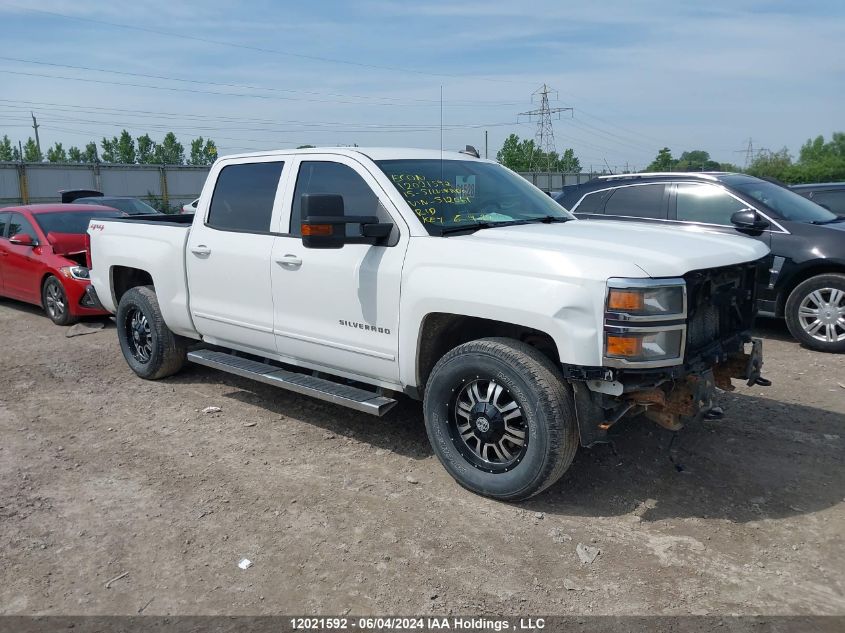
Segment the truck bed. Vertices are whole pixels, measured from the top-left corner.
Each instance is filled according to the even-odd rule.
[[[112,284],[112,279],[116,280],[129,269],[143,272],[149,275],[155,287],[163,317],[173,331],[186,336],[196,337],[188,306],[188,290],[185,260],[186,247],[193,215],[157,215],[97,218],[90,223],[88,231],[91,243],[91,280],[104,307],[113,313],[117,310],[115,290],[119,292],[119,284]]]

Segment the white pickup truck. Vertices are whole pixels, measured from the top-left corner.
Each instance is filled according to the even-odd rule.
[[[423,401],[425,424],[433,449],[451,475],[469,490],[504,500],[522,500],[547,488],[567,470],[578,448],[606,440],[610,426],[640,414],[673,430],[686,422],[723,413],[712,401],[716,388],[731,389],[731,377],[763,385],[761,346],[749,336],[754,314],[755,275],[768,249],[756,240],[619,222],[578,220],[511,170],[470,154],[408,149],[328,149],[265,152],[221,158],[213,165],[194,214],[95,219],[89,226],[94,298],[115,315],[120,345],[128,364],[141,378],[158,379],[176,373],[187,360],[359,410],[383,416],[402,394]]]

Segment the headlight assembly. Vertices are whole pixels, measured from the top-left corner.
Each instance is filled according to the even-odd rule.
[[[682,319],[686,317],[686,286],[683,279],[652,280],[648,279],[609,279],[606,306],[607,317],[612,320],[636,320],[641,321],[663,319]]]
[[[607,286],[604,326],[604,365],[620,367],[650,367],[671,365],[682,361],[685,347],[687,306],[686,301],[686,286],[683,278],[667,279],[609,279]]]
[[[59,269],[65,277],[80,280],[89,280],[89,268],[82,266],[66,266]]]

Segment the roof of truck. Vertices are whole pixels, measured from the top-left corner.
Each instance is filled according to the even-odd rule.
[[[314,153],[319,154],[331,153],[353,157],[362,154],[376,161],[381,160],[414,159],[420,160],[431,159],[437,160],[441,159],[448,160],[484,160],[465,153],[454,151],[441,151],[437,149],[429,149],[390,147],[374,147],[370,148],[356,147],[318,147],[314,148],[290,149],[247,153],[223,156],[221,159],[243,158],[252,157],[297,155]]]

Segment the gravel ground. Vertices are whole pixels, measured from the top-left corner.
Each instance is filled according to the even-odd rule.
[[[807,351],[791,340],[781,322],[765,322],[760,329],[771,388],[743,387],[721,399],[728,415],[673,434],[642,420],[620,425],[613,444],[580,452],[568,474],[547,493],[518,506],[494,502],[466,492],[449,478],[428,447],[419,404],[407,400],[382,420],[193,365],[174,378],[152,383],[135,378],[123,360],[112,324],[95,334],[69,338],[34,308],[0,300],[0,487],[0,614],[468,614],[845,614],[845,357]],[[591,564],[582,563],[575,550],[580,543],[601,551]],[[243,557],[255,563],[245,571],[237,566]],[[201,413],[212,405],[221,412]]]

